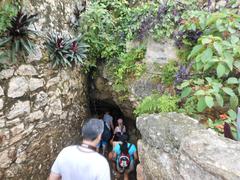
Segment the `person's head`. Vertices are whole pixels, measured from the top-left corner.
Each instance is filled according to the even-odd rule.
[[[125,154],[129,153],[128,152],[128,135],[126,134],[125,134],[121,135],[122,136],[118,139],[122,142],[122,145],[120,145],[121,152],[123,152]]]
[[[85,122],[82,128],[82,133],[83,141],[88,141],[92,143],[93,145],[97,145],[100,142],[102,133],[103,133],[104,127],[103,121],[100,120],[95,118],[93,118],[89,119],[86,123]]]
[[[123,119],[121,118],[120,117],[117,121],[117,122],[119,126],[123,125]]]

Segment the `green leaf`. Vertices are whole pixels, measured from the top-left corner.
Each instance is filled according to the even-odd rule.
[[[206,98],[202,97],[198,100],[197,109],[199,112],[202,112],[207,106],[205,102],[205,99]]]
[[[0,39],[0,47],[3,47],[4,45],[12,40],[12,37],[7,37],[9,38],[4,38]]]
[[[232,55],[232,54],[225,52],[224,55],[224,59],[225,57],[224,61],[228,66],[231,71],[233,70],[233,65],[234,59]]]
[[[197,96],[201,95],[205,95],[205,91],[203,90],[200,90],[196,91],[194,95]]]
[[[202,62],[206,62],[212,58],[213,54],[212,49],[211,48],[207,48],[202,54],[201,59]]]
[[[208,124],[210,128],[213,128],[214,127],[213,122],[209,117],[208,120]]]
[[[213,97],[209,96],[205,96],[205,101],[206,105],[210,108],[212,108],[214,104]]]
[[[237,44],[235,43],[239,42],[239,37],[238,37],[234,35],[232,35],[231,38],[231,43],[233,44]]]
[[[223,107],[224,103],[224,101],[221,95],[219,94],[215,94],[216,99],[219,106]]]
[[[197,54],[202,50],[204,46],[202,45],[198,45],[194,46],[194,47],[191,52],[189,56],[188,55],[188,59],[189,59],[196,56],[196,54]]]
[[[225,73],[226,71],[225,66],[221,63],[219,63],[217,67],[217,74],[218,78],[222,77]]]
[[[231,96],[235,96],[235,95],[234,91],[230,88],[226,87],[224,87],[222,88],[225,93]]]
[[[228,114],[232,120],[236,120],[237,116],[236,112],[231,109],[228,111]]]
[[[192,92],[192,88],[188,87],[186,89],[185,87],[181,94],[181,98],[185,98],[186,97]]]
[[[239,101],[238,102],[238,98],[235,94],[235,96],[231,96],[230,99],[230,105],[231,109],[236,109],[238,105]]]
[[[234,62],[234,66],[239,70],[240,70],[240,60]]]
[[[216,51],[217,51],[219,55],[222,55],[222,45],[220,43],[216,42],[213,43],[215,44],[213,44]]]
[[[184,81],[181,85],[181,89],[183,89],[185,87],[189,86],[190,82],[188,81]]]
[[[239,84],[238,79],[234,77],[230,77],[229,79],[228,77],[227,84]]]

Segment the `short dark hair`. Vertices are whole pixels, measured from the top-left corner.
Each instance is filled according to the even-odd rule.
[[[84,124],[82,128],[82,136],[84,140],[88,140],[92,141],[96,139],[98,135],[102,134],[103,133],[104,127],[103,121],[95,118],[90,118],[92,119],[87,120]]]

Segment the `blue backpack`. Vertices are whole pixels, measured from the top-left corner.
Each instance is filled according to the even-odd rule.
[[[111,138],[112,134],[105,121],[104,123],[104,130],[102,134],[102,140],[107,141],[109,141]]]

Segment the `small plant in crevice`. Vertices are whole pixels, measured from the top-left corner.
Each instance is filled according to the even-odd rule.
[[[21,10],[17,13],[17,15],[12,18],[11,21],[10,25],[7,29],[3,34],[3,35],[0,39],[0,48],[2,48],[4,52],[4,56],[10,58],[11,62],[15,62],[17,57],[23,57],[23,58],[27,55],[31,53],[34,53],[34,47],[35,45],[34,40],[37,35],[37,30],[36,32],[33,28],[32,30],[33,23],[37,21],[37,14],[29,15]]]
[[[8,3],[4,4],[1,8],[0,6],[0,35],[2,35],[2,33],[6,31],[6,30],[10,25],[12,17],[16,16],[16,15],[18,11],[18,9],[14,4],[10,3]]]
[[[85,12],[86,10],[86,1],[81,1],[83,2],[79,3],[76,2],[73,9],[72,17],[70,17],[69,27],[70,26],[74,31],[78,31],[76,30],[78,29],[80,25],[79,22],[81,14]]]
[[[134,79],[139,77],[144,73],[145,69],[145,64],[141,61],[144,59],[145,51],[146,51],[145,47],[142,46],[140,47],[133,49],[127,53],[122,53],[122,54],[119,58],[119,63],[114,69],[114,76],[113,78],[115,82],[114,85],[115,89],[119,89],[121,91],[126,89],[125,86],[125,82],[128,80]]]
[[[48,35],[45,44],[49,53],[49,57],[52,62],[53,66],[53,67],[60,66],[67,66],[72,67],[73,65],[77,65],[77,64],[82,66],[86,63],[84,61],[86,58],[86,53],[88,49],[88,47],[86,44],[82,43],[82,37],[80,34],[78,37],[74,38],[68,37],[61,34],[55,33],[53,33]]]
[[[161,69],[162,74],[161,75],[162,82],[166,85],[172,85],[174,84],[175,76],[176,73],[178,69],[178,65],[176,61],[170,61],[170,62],[164,65]]]

